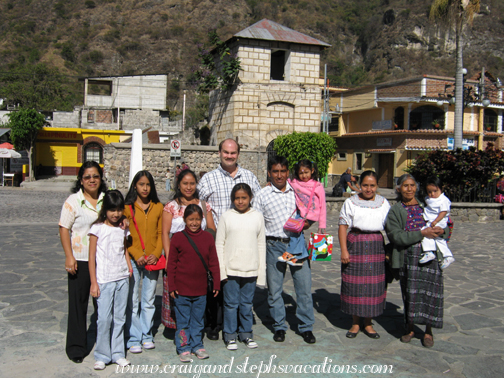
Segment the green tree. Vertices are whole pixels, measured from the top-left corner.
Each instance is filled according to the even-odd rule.
[[[29,177],[31,182],[34,178],[32,160],[32,150],[39,131],[43,127],[46,122],[44,116],[34,109],[21,108],[17,111],[9,113],[9,125],[11,129],[10,137],[16,150],[24,150],[27,152],[29,159]]]
[[[295,133],[280,136],[275,139],[274,145],[274,149],[277,154],[285,157],[289,163],[289,169],[292,170],[295,164],[302,159],[308,159],[316,163],[321,177],[325,176],[328,170],[328,166],[332,159],[336,151],[337,146],[335,140],[325,133],[320,133],[304,132],[300,133],[294,132]]]
[[[430,19],[434,21],[441,21],[440,26],[451,30],[455,30],[456,38],[456,64],[455,97],[456,101],[455,106],[454,133],[454,148],[462,148],[463,128],[463,113],[464,109],[463,92],[463,36],[465,25],[471,25],[475,14],[479,13],[480,5],[480,0],[434,0],[430,9]]]
[[[66,76],[60,74],[56,68],[51,68],[42,63],[21,65],[12,69],[6,74],[0,74],[0,97],[7,99],[7,103],[17,105],[26,108],[32,108],[40,110],[53,110],[55,109],[68,111],[72,110],[74,105],[80,102],[74,88],[73,89]]]

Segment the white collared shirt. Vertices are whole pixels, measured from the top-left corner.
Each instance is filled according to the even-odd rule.
[[[285,192],[280,190],[273,185],[264,187],[256,197],[253,206],[255,209],[263,214],[265,223],[266,236],[285,238],[289,237],[284,230],[284,224],[294,212],[296,208],[295,196],[294,191],[290,184],[286,182]]]
[[[81,189],[78,192],[69,196],[63,205],[60,217],[59,225],[71,231],[71,245],[74,258],[78,261],[88,261],[89,253],[89,239],[88,232],[93,222],[98,219],[98,214],[102,205],[104,195],[103,191],[100,195],[97,202],[96,210],[85,198]]]

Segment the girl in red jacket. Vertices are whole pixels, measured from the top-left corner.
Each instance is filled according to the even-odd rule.
[[[167,266],[168,286],[170,290],[170,296],[174,298],[177,328],[175,336],[176,348],[182,362],[192,362],[191,353],[200,359],[205,359],[210,356],[203,347],[204,314],[206,305],[207,283],[207,268],[211,273],[214,280],[213,292],[216,297],[220,289],[220,275],[219,264],[213,236],[209,233],[201,229],[203,214],[199,205],[189,204],[184,213],[185,230],[174,234],[171,240]],[[197,253],[191,242],[196,246],[202,258]],[[205,267],[201,258],[204,260],[207,267]]]

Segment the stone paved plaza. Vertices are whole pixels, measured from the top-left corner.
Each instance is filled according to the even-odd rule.
[[[296,332],[295,297],[291,279],[288,273],[284,290],[289,328],[285,343],[273,342],[265,290],[257,289],[254,303],[255,321],[254,336],[260,347],[251,351],[241,344],[236,352],[226,351],[222,341],[205,341],[205,347],[211,356],[209,360],[192,362],[193,373],[171,373],[171,369],[180,367],[173,341],[173,332],[166,332],[159,321],[162,286],[158,281],[155,350],[127,356],[134,365],[154,365],[158,375],[163,368],[169,371],[165,376],[186,377],[292,377],[361,377],[374,375],[357,372],[367,365],[393,365],[392,373],[377,375],[399,377],[502,377],[504,370],[504,247],[501,241],[504,223],[456,223],[450,246],[457,261],[445,271],[445,306],[444,329],[434,331],[435,346],[431,349],[422,348],[419,337],[407,345],[398,341],[403,332],[402,305],[398,282],[389,285],[387,311],[375,321],[375,328],[381,335],[380,340],[372,340],[361,333],[352,341],[344,336],[351,324],[351,318],[340,311],[340,278],[339,249],[336,244],[332,262],[320,262],[312,264],[313,283],[312,288],[316,318],[314,332],[318,343],[308,346]],[[64,266],[64,254],[59,241],[57,224],[61,207],[68,193],[0,187],[0,377],[106,377],[117,376],[115,364],[100,372],[93,371],[93,352],[80,365],[69,361],[64,351],[67,307],[67,281]],[[277,373],[250,373],[251,365],[268,365],[271,358],[276,369],[319,364],[320,373]],[[325,360],[327,365],[356,365],[355,372],[346,367],[344,373],[323,373],[321,367]],[[198,369],[229,365],[233,356],[231,372],[197,374]],[[327,227],[335,235],[338,214],[330,214]],[[248,373],[239,373],[246,361]],[[167,193],[162,191],[161,200],[166,201]],[[90,301],[89,317],[93,311]]]

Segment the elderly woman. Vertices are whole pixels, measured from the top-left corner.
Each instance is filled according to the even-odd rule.
[[[341,291],[341,311],[353,316],[352,326],[345,336],[349,338],[356,338],[361,326],[361,318],[363,318],[363,333],[374,340],[380,337],[372,325],[372,318],[381,315],[385,307],[386,297],[385,266],[385,257],[384,242],[382,234],[387,214],[390,208],[388,201],[376,193],[378,186],[376,173],[372,171],[365,171],[361,176],[360,181],[361,193],[354,195],[346,200],[340,212],[338,234],[341,250],[341,276],[342,280]]]
[[[414,337],[414,324],[427,325],[423,339],[423,345],[428,348],[434,345],[432,328],[443,328],[443,278],[438,259],[433,260],[423,264],[418,263],[422,253],[421,240],[425,237],[432,239],[442,235],[445,231],[439,227],[421,229],[426,225],[423,215],[423,205],[416,197],[418,186],[414,178],[409,173],[400,177],[397,183],[398,202],[391,208],[386,221],[386,230],[392,246],[391,264],[393,269],[399,269],[400,283],[404,305],[404,313],[407,332],[401,337],[401,341],[407,343]]]
[[[69,299],[67,335],[66,342],[66,354],[74,363],[81,363],[88,353],[86,324],[87,310],[91,284],[88,266],[89,244],[88,232],[93,222],[97,220],[102,203],[104,193],[107,188],[103,178],[103,172],[99,164],[93,161],[87,161],[80,167],[75,185],[72,190],[73,194],[68,197],[62,208],[59,224],[60,238],[65,254],[65,268],[68,274],[68,295]]]

